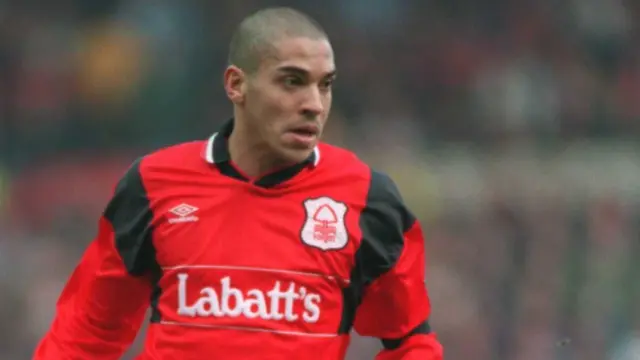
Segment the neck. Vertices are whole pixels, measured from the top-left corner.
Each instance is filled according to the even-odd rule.
[[[228,140],[229,151],[231,160],[242,172],[250,177],[256,177],[269,172],[278,167],[284,165],[273,154],[265,143],[258,138],[257,134],[253,134],[241,125],[241,122],[235,122],[233,131]]]

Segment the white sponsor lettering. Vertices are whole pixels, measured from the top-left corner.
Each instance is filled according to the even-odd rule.
[[[321,298],[319,294],[308,292],[304,286],[299,286],[291,281],[286,291],[282,291],[281,282],[277,280],[272,289],[266,292],[258,289],[251,289],[246,292],[234,287],[229,276],[220,279],[220,290],[216,291],[213,287],[205,287],[200,290],[199,296],[195,301],[189,302],[187,295],[187,284],[189,275],[181,272],[178,276],[178,315],[193,317],[234,317],[243,316],[250,319],[259,318],[266,320],[284,320],[288,322],[294,322],[300,319],[300,314],[303,321],[309,323],[314,323],[318,321],[320,316],[320,306]],[[296,302],[301,302],[303,309],[302,314],[296,313],[295,308]]]

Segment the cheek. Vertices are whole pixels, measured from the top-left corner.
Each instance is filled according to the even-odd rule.
[[[249,111],[258,123],[259,127],[263,129],[266,119],[270,118],[277,109],[273,104],[273,99],[268,94],[264,93],[255,93],[250,100],[248,104]]]
[[[324,122],[325,121],[329,114],[331,110],[332,104],[332,96],[329,94],[324,98],[322,102],[323,104],[323,112],[322,116]]]
[[[287,98],[283,96],[279,96],[276,91],[266,91],[259,94],[255,94],[250,103],[250,112],[255,123],[255,128],[266,137],[281,132],[286,125],[288,116],[291,105],[287,102]]]
[[[264,113],[274,114],[275,113],[281,112],[286,105],[286,98],[277,88],[269,87],[265,87],[256,92],[254,96],[255,102],[255,107]]]
[[[284,94],[273,92],[264,103],[264,112],[265,120],[268,120],[271,129],[278,131],[290,121],[297,111],[297,106],[294,98],[288,94]]]
[[[325,99],[325,101],[324,108],[326,109],[325,113],[326,111],[328,113],[331,108],[332,104],[332,93],[329,93]]]

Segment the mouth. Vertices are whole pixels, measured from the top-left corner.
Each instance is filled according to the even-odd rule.
[[[318,135],[319,133],[319,128],[317,125],[311,124],[304,124],[306,125],[301,125],[290,129],[289,132],[299,136],[310,137],[314,137]]]
[[[320,133],[320,129],[317,125],[311,124],[302,125],[290,128],[287,132],[289,141],[296,147],[305,149],[313,147]]]

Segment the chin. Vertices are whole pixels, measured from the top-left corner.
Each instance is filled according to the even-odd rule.
[[[310,156],[313,151],[314,147],[301,149],[299,148],[294,148],[289,147],[281,149],[280,154],[282,158],[285,162],[292,163],[299,163],[304,161]]]

